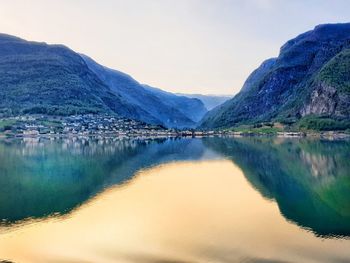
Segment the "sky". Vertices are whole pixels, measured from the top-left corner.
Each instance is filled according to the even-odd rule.
[[[86,54],[101,64],[127,73],[140,82],[172,92],[211,94],[236,94],[241,88],[248,75],[266,59],[278,55],[280,46],[290,39],[301,33],[312,29],[318,24],[325,23],[350,22],[350,1],[346,0],[240,0],[76,0],[0,0],[0,32],[18,36],[25,39],[53,44],[64,44],[77,52]]]

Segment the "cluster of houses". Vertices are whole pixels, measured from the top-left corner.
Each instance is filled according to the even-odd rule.
[[[141,122],[135,120],[127,119],[109,115],[95,115],[89,114],[87,115],[77,115],[64,117],[60,116],[26,115],[0,119],[0,136],[20,136],[24,137],[47,136],[58,136],[65,135],[69,136],[74,135],[78,136],[105,135],[119,137],[190,137],[215,136],[243,136],[260,135],[253,132],[240,132],[227,130],[205,131],[190,129],[185,130],[167,129],[158,125],[152,125]],[[299,132],[279,132],[276,136],[289,137],[299,137],[304,135]]]
[[[44,135],[79,135],[83,136],[98,135],[107,135],[123,137],[140,136],[168,137],[187,136],[200,136],[213,135],[215,132],[209,132],[190,130],[183,130],[167,129],[161,126],[147,124],[134,120],[126,119],[108,115],[76,115],[67,117],[23,115],[0,120],[9,123],[4,129],[4,126],[0,132],[4,135],[10,135],[27,137]]]
[[[25,115],[23,116],[19,116],[3,119],[7,124],[2,126],[2,133],[9,134],[28,136],[47,135],[78,135],[111,134],[111,133],[120,135],[137,134],[145,134],[168,131],[160,126],[153,125],[149,125],[133,120],[126,119],[105,115],[79,115],[64,117],[41,116]]]
[[[68,117],[62,122],[63,128],[62,134],[67,134],[91,135],[100,134],[115,134],[121,136],[125,135],[125,136],[133,134],[153,134],[166,131],[166,129],[156,125],[150,125],[134,120],[119,118],[112,116],[104,115],[106,116],[94,115],[79,115],[77,116],[72,116]]]

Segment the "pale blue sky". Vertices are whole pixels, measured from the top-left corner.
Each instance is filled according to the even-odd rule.
[[[87,54],[102,64],[128,73],[141,82],[174,92],[213,94],[233,94],[238,92],[247,76],[265,59],[277,55],[282,44],[298,34],[311,29],[317,24],[330,22],[350,22],[350,0],[297,0],[293,1],[273,0],[146,0],[19,0],[0,0],[0,32],[16,35],[30,40],[43,41],[50,43],[63,43],[78,52]]]

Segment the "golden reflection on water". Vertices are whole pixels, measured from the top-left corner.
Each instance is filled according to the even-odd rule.
[[[330,262],[335,258],[350,259],[350,240],[321,239],[310,233],[287,221],[280,215],[276,203],[264,199],[247,182],[241,170],[229,161],[209,161],[196,163],[173,163],[140,172],[130,183],[107,190],[63,219],[52,218],[39,222],[17,226],[14,230],[0,232],[0,258],[20,262],[119,262],[123,263],[136,262],[146,263],[159,262],[261,262],[260,260],[272,260],[280,262]]]

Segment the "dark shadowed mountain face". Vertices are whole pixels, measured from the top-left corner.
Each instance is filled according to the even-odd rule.
[[[230,100],[209,112],[203,119],[201,126],[210,128],[227,127],[234,126],[238,124],[277,120],[281,121],[297,120],[308,115],[325,116],[335,119],[350,119],[350,24],[329,24],[317,26],[312,30],[300,35],[286,43],[281,49],[278,57],[266,61],[249,76],[240,93]]]

